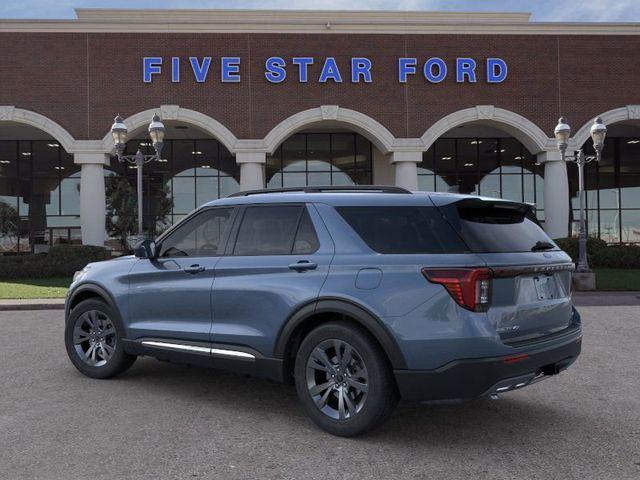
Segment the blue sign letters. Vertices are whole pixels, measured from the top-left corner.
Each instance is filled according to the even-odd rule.
[[[422,81],[426,83],[437,84],[447,80],[449,69],[454,73],[456,83],[477,83],[479,75],[489,84],[498,84],[504,82],[508,75],[508,67],[505,59],[493,57],[486,58],[486,69],[479,68],[476,59],[469,57],[461,57],[449,60],[434,56],[422,61],[415,57],[401,57],[397,59],[397,82],[406,83],[416,76],[414,81],[418,81],[417,73],[419,64],[422,70]],[[288,68],[294,69],[293,80],[303,84],[313,80],[319,83],[343,83],[343,76],[335,57],[330,56],[323,59],[303,56],[288,58],[280,56],[271,56],[264,61],[264,78],[270,83],[276,84],[288,81]],[[352,57],[346,66],[341,62],[345,70],[350,69],[349,73],[345,72],[352,83],[372,83],[374,79],[372,59],[365,57]],[[241,57],[220,57],[220,82],[225,83],[239,83],[241,79],[240,69]],[[198,83],[206,83],[213,57],[188,57],[193,80]],[[162,76],[163,57],[149,56],[142,59],[143,70],[142,75],[144,83],[153,83],[155,76]],[[181,69],[182,65],[180,57],[170,57],[170,82],[177,83],[183,81]]]

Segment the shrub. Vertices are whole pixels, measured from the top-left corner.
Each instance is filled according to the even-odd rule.
[[[587,241],[587,256],[590,267],[611,268],[640,268],[640,246],[632,245],[609,245],[603,240],[593,237],[589,237]],[[578,260],[578,238],[564,238],[555,240],[559,247],[565,251],[572,259],[576,264]]]
[[[52,247],[47,254],[37,254],[10,256],[0,256],[0,279],[41,278],[72,276],[75,271],[80,270],[90,262],[105,260],[111,258],[109,251],[103,247],[63,245]]]

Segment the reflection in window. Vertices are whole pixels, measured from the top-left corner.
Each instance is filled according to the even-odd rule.
[[[437,140],[431,148],[423,154],[423,160],[418,166],[418,182],[420,190],[433,191],[447,191],[501,198],[536,204],[538,219],[544,221],[544,193],[543,168],[535,163],[535,159],[518,140],[510,138],[442,138]]]
[[[15,253],[46,252],[51,245],[74,243],[79,243],[79,165],[73,164],[73,157],[69,154],[54,140],[24,140],[18,141],[2,140],[0,144],[0,253]]]
[[[592,162],[585,167],[585,180],[587,219],[587,228],[590,235],[596,236],[610,243],[640,243],[640,138],[628,137],[608,137],[605,144],[600,163]],[[570,162],[567,169],[572,210],[571,215],[572,230],[577,236],[579,215],[578,177],[577,166]],[[592,151],[592,143],[590,139],[583,147],[585,151]]]
[[[266,170],[266,182],[268,188],[332,185],[372,184],[372,145],[367,139],[358,134],[352,133],[302,133],[291,136],[272,155],[267,157]]]

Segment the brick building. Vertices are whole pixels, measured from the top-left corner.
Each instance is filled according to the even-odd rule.
[[[635,59],[640,48],[640,24],[534,23],[527,14],[480,13],[178,10],[77,10],[77,20],[0,20],[0,214],[0,252],[41,251],[58,242],[101,244],[109,240],[105,228],[105,182],[122,175],[134,184],[136,169],[116,161],[109,129],[116,114],[123,115],[130,132],[128,150],[149,149],[146,127],[156,112],[168,128],[162,162],[149,163],[144,170],[146,228],[157,222],[153,195],[167,190],[174,203],[165,223],[174,223],[201,203],[242,189],[325,184],[393,184],[420,190],[452,190],[536,203],[540,220],[554,238],[564,237],[577,227],[577,174],[575,165],[562,163],[552,133],[559,116],[566,116],[574,131],[569,148],[590,150],[589,128],[595,117],[600,115],[609,129],[601,163],[588,166],[586,180],[589,232],[611,243],[640,241],[640,63]]]

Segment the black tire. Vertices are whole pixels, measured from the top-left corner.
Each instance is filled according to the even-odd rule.
[[[335,321],[320,326],[312,331],[302,340],[296,356],[294,376],[297,393],[306,412],[319,427],[332,434],[345,437],[357,436],[369,431],[379,425],[390,416],[398,402],[399,396],[391,368],[384,352],[372,336],[363,328],[345,321]],[[355,363],[355,368],[342,368],[343,375],[338,380],[344,379],[347,383],[335,384],[329,389],[319,390],[329,382],[336,382],[336,367],[342,364],[338,359],[347,359],[347,347],[351,347],[351,356]],[[355,385],[366,385],[366,398],[364,392],[351,388]],[[325,362],[321,364],[317,359],[324,350],[326,355]],[[348,410],[350,406],[354,414],[340,412],[341,404]],[[329,373],[324,367],[327,360],[334,365]],[[366,377],[355,378],[360,374],[347,372],[366,372]],[[341,399],[341,395],[349,395],[349,405],[346,398]],[[344,389],[345,394],[340,391],[340,384]],[[333,356],[337,350],[343,353]],[[331,345],[345,345],[332,348]]]
[[[83,374],[93,378],[104,379],[113,377],[127,370],[134,362],[137,356],[128,354],[124,350],[122,340],[124,336],[124,330],[118,313],[104,302],[96,299],[89,299],[81,302],[72,310],[65,326],[65,344],[68,355],[74,366]],[[89,334],[86,330],[93,331],[86,327],[93,323],[96,319],[103,328],[104,336]],[[97,345],[92,351],[95,355],[96,360],[85,357],[84,353],[95,344]],[[74,340],[87,338],[81,342],[76,344]],[[83,331],[79,334],[77,328]],[[104,342],[104,348],[100,345]]]

